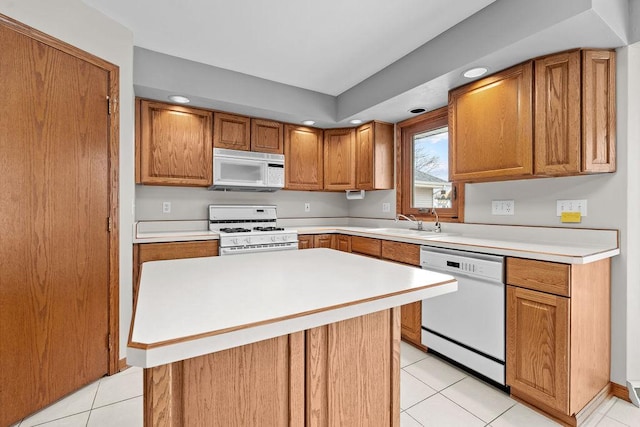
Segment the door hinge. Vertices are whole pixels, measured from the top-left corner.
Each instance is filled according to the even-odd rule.
[[[108,95],[107,97],[107,111],[108,115],[111,115],[112,110],[111,107],[111,99]]]
[[[107,220],[107,231],[110,232],[112,231],[112,217],[108,217]]]

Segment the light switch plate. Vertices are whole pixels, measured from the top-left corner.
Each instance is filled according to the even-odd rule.
[[[515,204],[514,200],[492,200],[492,215],[515,215]]]
[[[587,216],[587,200],[581,199],[583,200],[557,200],[557,211],[556,216],[561,217],[563,212],[580,212],[582,217]]]
[[[306,212],[310,212],[310,203],[306,202],[304,205],[304,211]]]

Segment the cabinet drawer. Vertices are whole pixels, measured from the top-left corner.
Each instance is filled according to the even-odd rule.
[[[570,265],[550,262],[531,260],[516,258],[507,258],[506,277],[507,284],[513,285],[543,292],[570,297],[570,284],[571,274]]]
[[[381,243],[381,250],[382,258],[391,260],[411,265],[418,266],[420,265],[420,245],[383,240]]]
[[[175,259],[218,256],[218,241],[214,240],[209,241],[181,242],[159,243],[148,243],[139,245],[139,263],[149,261]]]
[[[377,257],[381,257],[381,241],[378,239],[368,238],[356,236],[352,236],[351,241],[351,252],[356,253]]]

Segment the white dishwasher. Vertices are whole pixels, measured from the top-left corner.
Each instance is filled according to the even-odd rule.
[[[422,301],[422,343],[429,349],[505,387],[505,304],[504,257],[463,251],[422,246],[420,254],[421,268],[454,275],[458,282],[458,291]]]

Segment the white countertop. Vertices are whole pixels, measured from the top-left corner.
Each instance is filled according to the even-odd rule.
[[[617,230],[603,229],[587,229],[469,224],[443,224],[443,233],[407,233],[407,230],[390,220],[390,227],[370,227],[337,225],[311,226],[295,226],[299,234],[337,233],[431,246],[554,262],[572,264],[584,264],[620,254]],[[134,243],[185,241],[219,239],[218,233],[207,231],[207,221],[142,221],[137,223],[134,232]]]
[[[141,367],[152,367],[327,324],[432,297],[457,290],[457,283],[451,276],[389,262],[328,249],[311,249],[302,251],[271,252],[220,257],[199,258],[148,262],[143,264],[137,302],[135,309],[127,355],[128,364]]]

